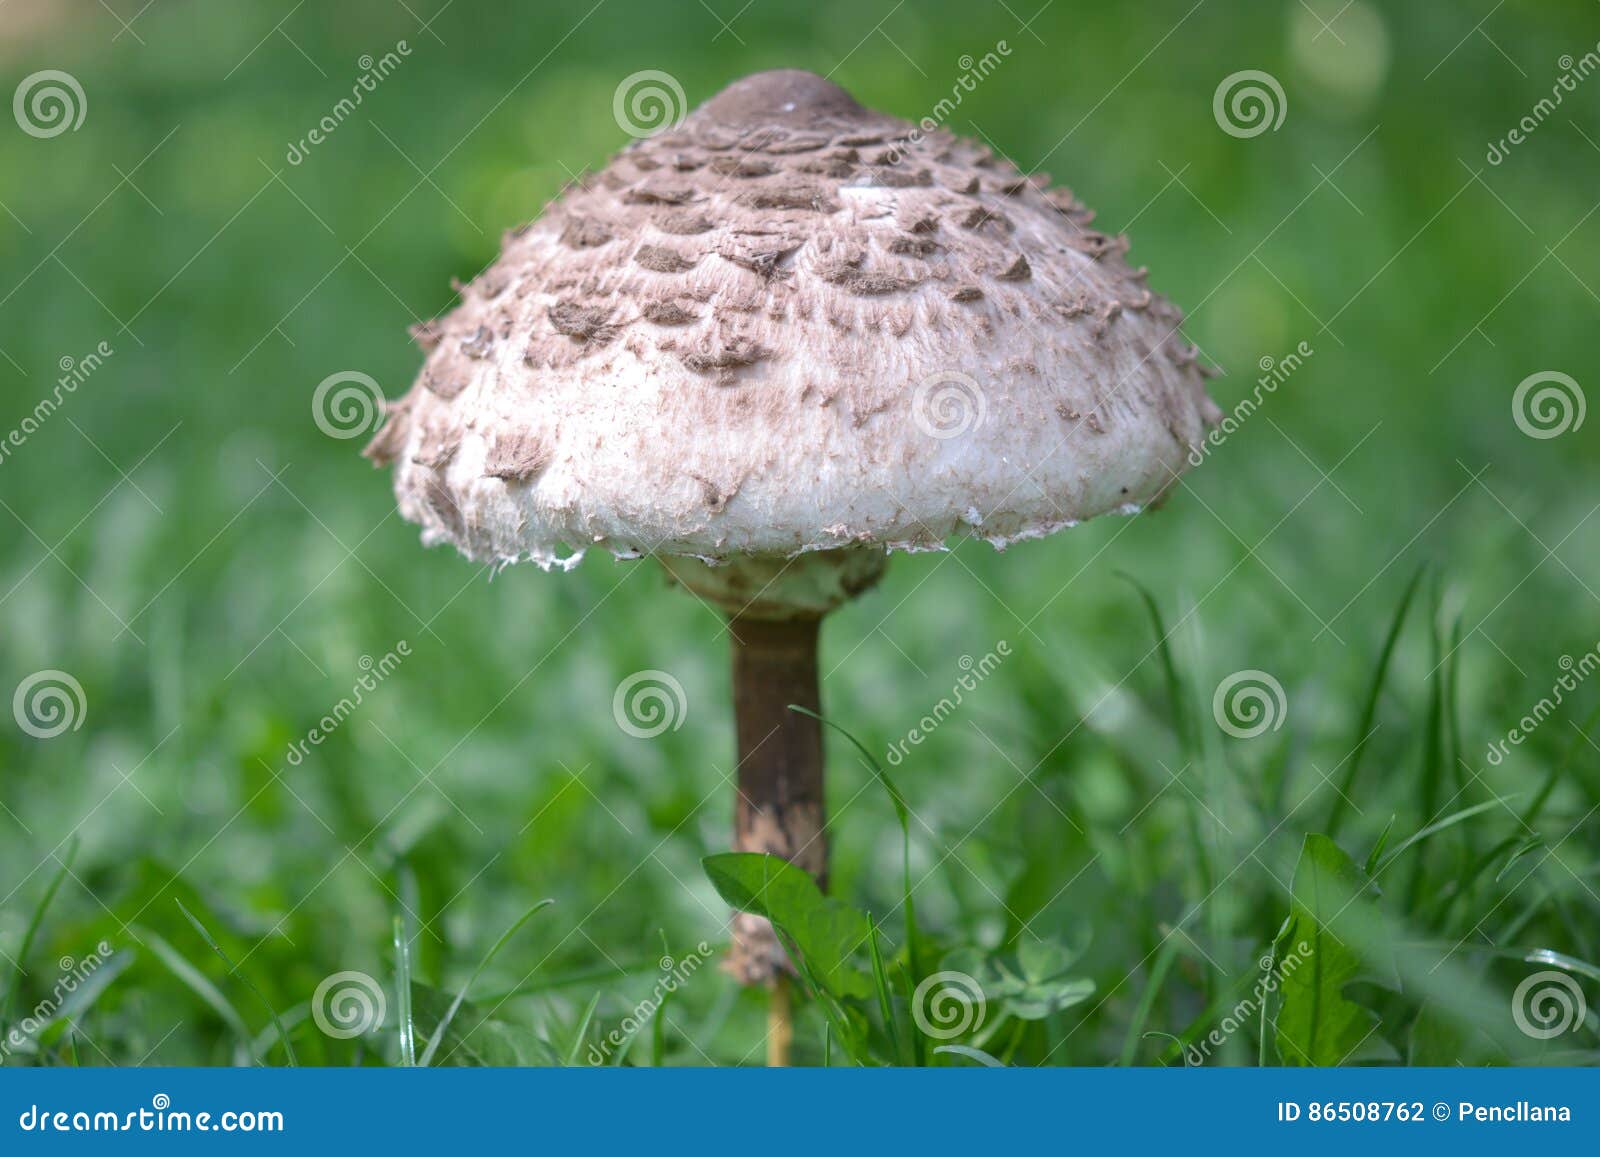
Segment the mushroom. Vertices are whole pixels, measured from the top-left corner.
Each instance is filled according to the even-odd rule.
[[[953,535],[974,535],[1000,548],[1110,512],[1133,513],[1162,497],[1218,417],[1192,349],[1177,336],[1182,315],[1123,261],[1127,242],[1092,230],[1092,214],[1069,193],[944,129],[868,111],[836,84],[804,71],[778,70],[740,79],[673,128],[630,144],[604,169],[576,180],[530,225],[507,234],[500,258],[463,290],[457,308],[425,329],[426,365],[366,452],[379,466],[392,464],[399,509],[429,544],[448,542],[474,560],[571,569],[590,547],[659,560],[674,581],[726,614],[731,625],[738,764],[735,848],[784,856],[826,881],[822,737],[817,719],[788,707],[820,711],[816,645],[822,616],[876,584],[890,551],[942,550]],[[776,1061],[787,1041],[784,951],[769,925],[739,914],[727,968],[744,983],[775,988]]]

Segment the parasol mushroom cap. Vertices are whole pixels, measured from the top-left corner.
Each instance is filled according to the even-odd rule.
[[[1136,512],[1173,483],[1217,414],[1192,348],[1177,335],[1182,315],[1125,262],[1126,240],[1096,232],[1074,195],[945,130],[872,112],[823,77],[788,69],[740,79],[668,131],[631,143],[605,169],[575,181],[536,221],[507,235],[501,257],[463,289],[458,307],[417,332],[428,359],[366,452],[378,465],[392,464],[400,510],[431,543],[448,542],[478,561],[570,566],[595,545],[622,557],[678,555],[704,563],[865,547],[874,552],[943,549],[949,537],[973,534],[1001,548],[1109,512]]]

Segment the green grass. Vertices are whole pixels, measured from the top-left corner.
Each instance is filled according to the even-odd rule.
[[[84,688],[83,726],[46,740],[0,723],[0,1028],[32,1025],[4,1064],[590,1064],[760,1064],[765,1003],[717,971],[729,908],[703,863],[729,846],[733,754],[725,634],[703,606],[669,589],[654,564],[591,559],[566,577],[520,568],[495,576],[416,542],[379,474],[311,421],[310,394],[330,373],[360,369],[397,396],[419,364],[404,327],[433,313],[566,178],[621,145],[610,98],[627,73],[664,67],[697,102],[734,75],[783,63],[829,71],[869,103],[915,117],[948,92],[960,58],[1008,37],[1013,55],[961,105],[954,124],[1071,185],[1191,317],[1186,330],[1230,374],[1212,383],[1224,409],[1250,393],[1260,361],[1309,342],[1316,352],[1152,515],[1094,522],[1040,543],[893,559],[884,583],[824,627],[823,698],[829,733],[833,907],[794,889],[774,916],[816,959],[796,1001],[799,1064],[1078,1064],[1479,1063],[1592,1063],[1600,1054],[1597,1014],[1545,1041],[1518,1031],[1512,995],[1534,973],[1560,972],[1600,1006],[1600,682],[1580,680],[1523,742],[1487,755],[1600,640],[1600,421],[1539,441],[1512,422],[1512,391],[1535,371],[1570,372],[1598,405],[1592,353],[1600,247],[1600,125],[1591,102],[1570,100],[1498,166],[1483,156],[1597,37],[1588,8],[1512,5],[1447,14],[1362,2],[1321,37],[1301,6],[1105,8],[1056,0],[1026,32],[1002,5],[753,6],[722,35],[710,14],[611,0],[601,6],[451,5],[429,34],[392,2],[290,17],[220,6],[151,7],[129,37],[93,2],[25,29],[0,5],[0,60],[8,88],[43,67],[72,71],[90,99],[84,127],[48,141],[0,130],[0,434],[17,427],[62,371],[105,339],[116,350],[0,469],[0,697],[43,669],[68,671]],[[1216,129],[1210,99],[1223,75],[1266,68],[1289,94],[1283,129],[1242,141]],[[348,123],[295,167],[282,154],[354,80],[357,58],[407,37],[415,50]],[[622,678],[648,668],[670,671],[688,697],[681,728],[638,740],[615,726],[611,697]],[[1284,691],[1279,726],[1238,739],[1212,713],[1218,685],[1243,670],[1268,672]],[[368,1031],[337,1037],[318,1025],[317,986],[345,971],[369,976],[386,1012]],[[1011,652],[901,764],[874,768],[980,657],[1005,639]],[[949,1037],[915,994],[941,970],[976,979],[983,1016]],[[402,639],[410,651],[323,744],[290,751]],[[1315,950],[1256,1001],[1302,940]]]

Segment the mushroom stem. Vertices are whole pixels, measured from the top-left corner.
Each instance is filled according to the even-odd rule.
[[[737,733],[738,771],[734,849],[782,856],[810,872],[825,889],[827,870],[821,725],[815,718],[788,709],[790,704],[820,711],[817,654],[820,616],[775,621],[734,615],[729,622],[734,640],[732,678]],[[734,917],[732,948],[727,963],[727,969],[745,985],[777,986],[789,966],[775,933],[766,919],[741,912]],[[785,994],[774,993],[774,1010]]]
[[[791,1007],[790,979],[781,973],[774,981],[769,995],[767,1049],[766,1047],[767,1067],[789,1067],[793,1030]]]

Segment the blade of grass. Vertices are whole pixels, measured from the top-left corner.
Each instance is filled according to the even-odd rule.
[[[903,899],[906,914],[907,962],[910,975],[920,981],[921,975],[917,954],[918,931],[914,904],[910,854],[909,808],[902,793],[871,753],[851,732],[801,705],[790,704],[789,709],[813,718],[845,737],[859,752],[863,762],[873,773],[889,797],[902,832],[903,879],[902,883]]]
[[[659,971],[656,957],[630,965],[617,967],[607,965],[570,971],[518,985],[512,989],[484,994],[478,999],[488,1005],[498,1004],[515,997],[545,993],[573,987],[587,987],[599,982],[654,974]]]
[[[1177,956],[1177,945],[1171,937],[1162,941],[1150,971],[1150,976],[1136,1008],[1127,1032],[1118,1062],[1121,1067],[1131,1067],[1136,1059],[1139,1042],[1143,1039],[1145,1027],[1165,979]]]
[[[1576,729],[1576,733],[1569,742],[1560,761],[1552,768],[1537,794],[1522,817],[1522,823],[1531,829],[1562,776],[1566,772],[1574,758],[1600,718],[1600,702]]]
[[[1380,863],[1374,877],[1381,874],[1408,849],[1441,832],[1452,828],[1470,818],[1503,804],[1516,796],[1494,798],[1461,810],[1421,829],[1403,841]]]
[[[657,1068],[664,1068],[666,1017],[666,1011],[673,994],[670,990],[663,994],[661,1001],[652,1017],[651,1026],[652,1030],[651,1041],[651,1066]]]
[[[1515,864],[1525,855],[1546,845],[1546,841],[1541,837],[1531,837],[1524,840],[1510,851],[1505,863],[1496,874],[1494,878],[1496,883],[1500,882]]]
[[[1534,964],[1545,964],[1584,976],[1590,980],[1600,982],[1600,965],[1581,959],[1570,954],[1543,947],[1496,946],[1491,944],[1445,940],[1426,940],[1413,942],[1413,947],[1448,953],[1476,954]]]
[[[1465,774],[1467,769],[1463,754],[1459,702],[1462,635],[1462,617],[1458,612],[1451,623],[1448,635],[1449,649],[1446,654],[1444,686],[1443,722],[1446,747],[1445,755],[1451,767],[1456,769],[1459,783],[1464,794],[1469,786]],[[1469,850],[1463,845],[1463,852]]]
[[[1193,725],[1188,696],[1171,651],[1170,636],[1157,601],[1149,591],[1128,574],[1121,574],[1140,595],[1147,611],[1166,682],[1171,712],[1178,732],[1178,743],[1185,762],[1178,775],[1192,765],[1204,777],[1205,765],[1199,745],[1197,728]],[[1185,791],[1181,800],[1188,834],[1199,870],[1198,888],[1200,896],[1210,896],[1216,889],[1216,876],[1210,848],[1205,842],[1197,802],[1192,791]],[[1204,913],[1213,943],[1221,943],[1223,936],[1220,905],[1208,905]],[[1209,998],[1220,978],[1215,976],[1208,959],[1202,975],[1203,994]]]
[[[241,981],[263,1006],[276,1026],[290,1067],[299,1067],[291,1044],[275,1009],[248,977],[241,973],[221,947],[198,920],[181,902],[174,900],[179,909],[197,932],[228,968],[230,975]],[[250,1037],[247,1031],[244,1038],[248,1045]]]
[[[400,1063],[401,1067],[416,1067],[414,1014],[412,1004],[412,974],[409,942],[407,938],[405,919],[397,914],[392,920],[393,940],[396,956],[396,977],[398,1004]]]
[[[69,873],[79,847],[79,841],[74,837],[70,842],[65,860],[59,861],[59,868],[53,875],[43,895],[33,911],[15,960],[12,983],[8,986],[4,1002],[0,1006],[0,1030],[9,1027],[15,999],[20,993],[26,974],[26,962],[46,912],[64,879]]]
[[[274,1043],[280,1039],[280,1026],[276,1023],[271,1023],[255,1036],[250,1047],[251,1063],[260,1064],[263,1057],[269,1053]],[[310,1018],[311,1012],[309,1003],[294,1005],[281,1014],[283,1028],[293,1030]]]
[[[601,994],[597,991],[587,1003],[578,1023],[571,1046],[565,1059],[565,1066],[570,1067],[576,1066],[584,1044],[595,1016]]]
[[[1397,819],[1397,815],[1391,815],[1390,819],[1375,842],[1364,864],[1364,871],[1369,878],[1375,874],[1375,870],[1389,839]]]
[[[1152,593],[1130,574],[1118,570],[1117,575],[1133,587],[1143,602],[1154,631],[1180,749],[1187,760],[1193,762],[1198,759],[1197,735],[1190,707],[1190,698],[1186,692],[1168,643],[1169,636],[1157,601]]]
[[[531,917],[544,908],[553,905],[555,901],[547,898],[538,902],[527,910],[503,932],[480,961],[457,992],[427,1043],[418,1063],[422,1068],[429,1065],[447,1031],[465,1000],[471,986],[499,952]]]
[[[987,1067],[1002,1068],[1006,1067],[1001,1061],[980,1049],[964,1045],[940,1045],[933,1050],[935,1054],[949,1054],[964,1057],[975,1061]]]
[[[1358,737],[1348,761],[1346,771],[1335,795],[1324,829],[1329,838],[1336,838],[1344,821],[1351,796],[1356,784],[1369,739],[1373,731],[1378,706],[1394,652],[1409,610],[1426,568],[1424,564],[1417,569],[1407,584],[1388,631],[1366,696],[1357,730]]]
[[[1422,738],[1418,784],[1418,815],[1428,819],[1440,813],[1439,809],[1458,796],[1462,789],[1459,769],[1449,763],[1445,754],[1443,732],[1445,666],[1447,653],[1440,621],[1440,603],[1439,580],[1436,574],[1429,579],[1427,605],[1430,613],[1426,617],[1431,661],[1426,712],[1421,728]],[[1405,909],[1412,912],[1418,910],[1429,879],[1428,856],[1419,856],[1412,861],[1408,884],[1405,889]],[[1456,786],[1448,800],[1444,798],[1447,775]]]
[[[878,926],[874,922],[869,933],[869,949],[874,979],[874,985],[880,1012],[890,1041],[892,1053],[904,1064],[915,1064],[915,1054],[907,1054],[894,1011],[893,1002],[882,954]]]
[[[231,1002],[204,974],[158,934],[147,928],[142,927],[137,930],[140,939],[184,986],[188,988],[219,1016],[245,1045],[249,1045],[252,1035],[242,1016]]]

